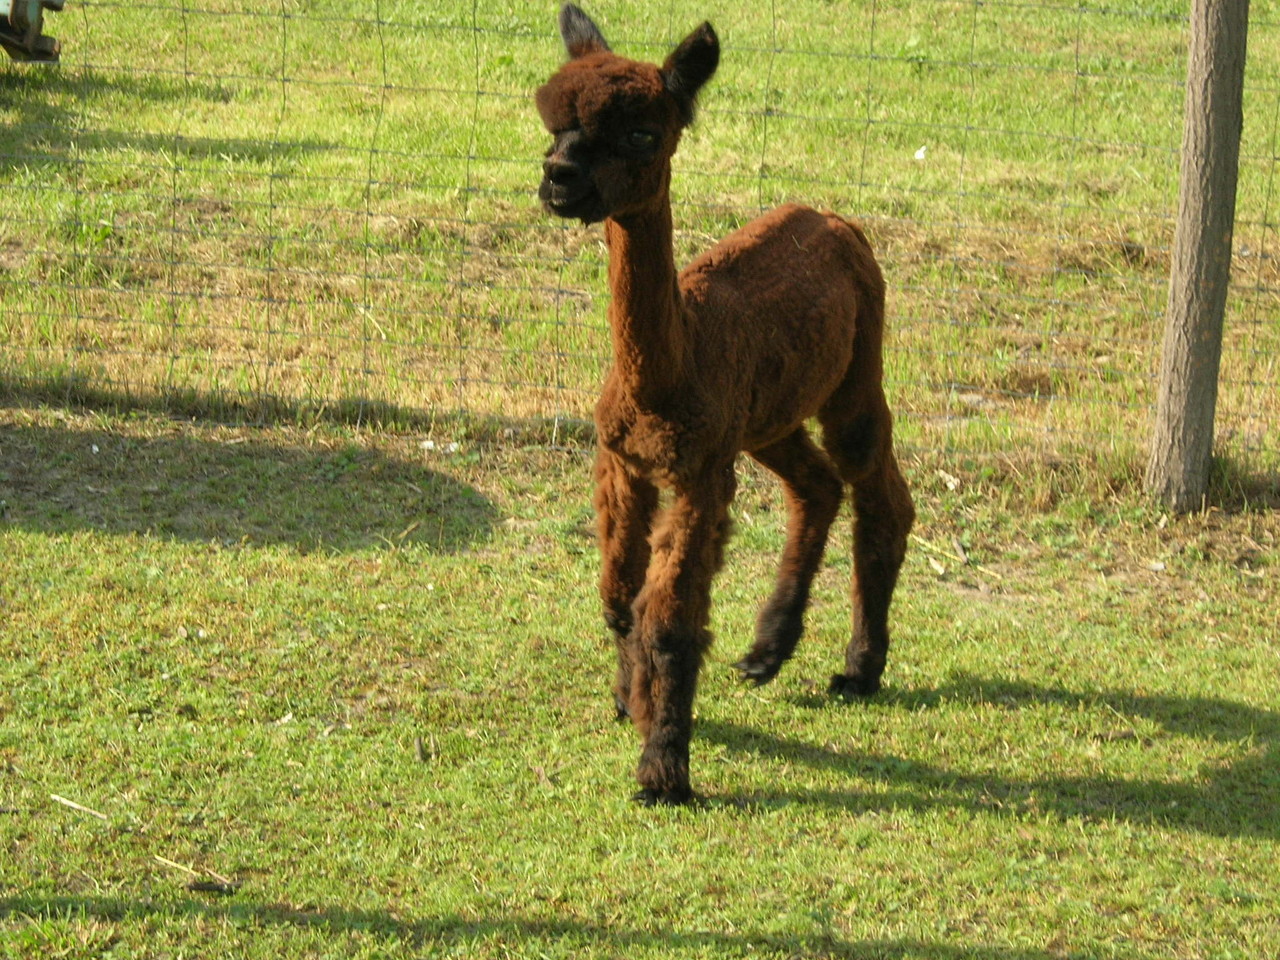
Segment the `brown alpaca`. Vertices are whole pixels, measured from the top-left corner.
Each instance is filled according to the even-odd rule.
[[[757,620],[755,644],[737,667],[744,679],[762,684],[771,680],[794,651],[816,571],[847,482],[856,515],[852,631],[844,671],[832,678],[833,693],[865,696],[878,690],[889,643],[888,610],[915,511],[892,450],[890,413],[882,389],[883,279],[862,230],[840,217],[795,205],[782,206],[733,233],[678,274],[674,264],[669,186],[671,157],[693,114],[696,94],[718,67],[719,40],[708,22],[689,35],[660,67],[614,56],[594,23],[572,3],[561,10],[560,28],[570,59],[536,94],[537,107],[553,139],[538,196],[551,213],[589,223],[603,220],[609,253],[613,362],[597,406],[596,506],[603,567],[600,585],[607,623],[617,636],[618,669],[615,694],[619,719],[629,715],[644,739],[636,799],[646,804],[686,802],[692,798],[688,772],[693,703],[701,659],[709,645],[710,588],[728,536],[736,454],[744,451],[782,478],[788,511],[787,540],[773,593]],[[804,422],[815,415],[821,424],[825,454],[811,441]],[[659,490],[670,490],[670,505],[660,510]]]

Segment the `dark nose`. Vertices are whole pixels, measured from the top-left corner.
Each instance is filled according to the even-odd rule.
[[[554,185],[562,187],[570,187],[577,183],[582,177],[582,171],[580,165],[555,157],[551,157],[544,161],[543,167],[545,179]]]

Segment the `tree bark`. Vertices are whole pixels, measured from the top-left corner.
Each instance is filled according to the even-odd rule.
[[[1212,449],[1224,315],[1229,280],[1241,130],[1243,123],[1242,97],[1249,0],[1193,0],[1192,7],[1178,214],[1175,233],[1153,443],[1146,478],[1147,489],[1174,511],[1185,512],[1202,507],[1207,490]]]

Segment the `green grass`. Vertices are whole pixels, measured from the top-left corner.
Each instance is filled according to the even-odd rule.
[[[271,9],[90,6],[49,20],[67,50],[59,70],[0,65],[0,230],[0,372],[40,397],[77,391],[244,417],[353,409],[585,419],[608,352],[600,233],[548,220],[533,198],[545,141],[530,94],[562,59],[552,5],[383,3],[362,13],[327,2],[289,2]],[[1176,185],[1186,33],[1183,2],[1111,7],[950,2],[805,3],[785,5],[608,3],[593,10],[620,53],[657,60],[704,16],[723,36],[723,61],[678,156],[674,190],[681,261],[768,205],[797,199],[863,218],[883,261],[890,288],[889,378],[905,442],[910,448],[1071,456],[1104,448],[1140,460],[1150,424]],[[1273,185],[1280,47],[1276,4],[1253,3],[1235,269],[1220,404],[1219,450],[1270,471],[1278,462]]]
[[[842,521],[819,577],[806,642],[775,684],[757,691],[736,684],[730,665],[746,644],[782,541],[781,503],[773,482],[744,467],[731,554],[715,591],[715,646],[705,668],[692,755],[701,810],[642,810],[628,802],[637,738],[610,717],[610,656],[597,610],[586,456],[436,430],[429,450],[418,435],[331,427],[254,429],[53,408],[0,407],[0,606],[0,957],[725,957],[1043,960],[1262,957],[1279,952],[1280,706],[1275,689],[1278,516],[1223,473],[1214,497],[1233,508],[1173,520],[1144,505],[1133,481],[1098,464],[1027,475],[983,461],[908,458],[920,518],[895,606],[895,645],[883,695],[861,705],[832,702],[823,691],[847,631],[848,530]]]
[[[0,732],[0,958],[723,958],[945,960],[1191,960],[1280,955],[1280,702],[1277,698],[1277,341],[1272,190],[1279,36],[1276,4],[1253,0],[1239,225],[1210,511],[1165,518],[1139,492],[1175,191],[1185,4],[1147,1],[1132,8],[953,3],[603,4],[591,9],[621,53],[657,60],[704,16],[718,26],[726,56],[677,159],[675,213],[682,261],[768,204],[795,198],[863,217],[890,279],[889,386],[919,517],[894,610],[895,644],[883,694],[864,704],[833,703],[823,692],[847,631],[848,521],[832,539],[799,655],[769,688],[741,688],[729,667],[748,642],[782,542],[781,504],[772,481],[743,467],[730,557],[715,590],[715,644],[703,675],[692,761],[701,809],[645,811],[629,804],[637,738],[610,718],[611,664],[595,596],[585,418],[607,356],[600,233],[547,221],[532,199],[544,142],[529,95],[561,58],[552,5],[383,3],[367,12],[293,0],[270,10],[89,5],[48,17],[65,55],[57,71],[0,65]]]

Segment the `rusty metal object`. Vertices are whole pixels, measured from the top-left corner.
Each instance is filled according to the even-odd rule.
[[[7,18],[0,19],[0,44],[12,59],[22,61],[55,62],[59,61],[60,45],[56,39],[43,34],[43,12],[47,10],[56,12],[63,10],[64,0],[10,0]]]

